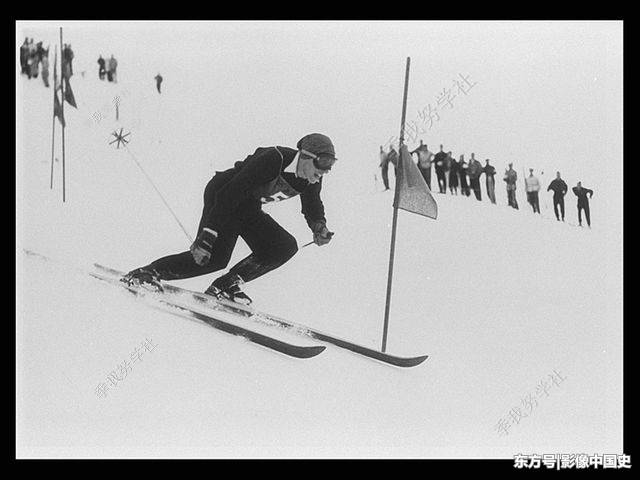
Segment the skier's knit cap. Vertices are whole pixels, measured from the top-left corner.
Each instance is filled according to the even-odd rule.
[[[336,160],[334,147],[329,137],[319,133],[313,133],[305,136],[298,141],[297,146],[298,149],[307,151],[320,157],[328,158],[334,160]]]

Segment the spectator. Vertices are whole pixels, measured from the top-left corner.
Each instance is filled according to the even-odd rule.
[[[460,158],[458,164],[458,171],[460,182],[461,194],[466,196],[470,196],[470,191],[467,179],[467,172],[468,166],[464,160],[464,155],[460,155]]]
[[[429,151],[427,145],[420,140],[420,145],[410,154],[417,153],[418,157],[417,165],[430,190],[431,188],[431,165],[433,157],[433,153]]]
[[[508,205],[514,208],[514,209],[518,209],[518,205],[516,197],[516,192],[517,172],[513,168],[513,164],[509,163],[503,179],[506,183],[507,194],[508,200]]]
[[[456,162],[455,158],[451,157],[450,162],[449,171],[449,175],[448,182],[451,195],[457,195],[457,190],[459,182],[458,178],[459,170],[459,166],[458,162]]]
[[[42,70],[41,68],[42,74],[42,78],[44,83],[47,88],[49,87],[49,59],[48,61],[49,48],[45,49],[47,50],[43,50],[43,53],[41,58]]]
[[[582,226],[582,219],[581,212],[584,210],[586,220],[590,229],[590,216],[589,199],[591,199],[593,195],[593,190],[582,187],[581,182],[578,182],[576,187],[573,187],[573,192],[578,198],[577,204],[579,225]],[[589,198],[586,198],[588,194]]]
[[[98,60],[96,61],[99,65],[99,70],[98,74],[100,80],[104,80],[106,72],[105,63],[105,59],[100,55]]]
[[[112,82],[117,83],[117,67],[118,63],[117,61],[112,54],[108,62],[107,77],[109,82]]]
[[[533,209],[533,213],[538,213],[540,214],[538,193],[541,187],[538,178],[533,175],[533,169],[529,169],[530,173],[529,177],[525,178],[525,184],[527,196],[528,203],[530,203]]]
[[[564,196],[566,195],[568,188],[567,184],[562,180],[560,172],[557,172],[556,180],[555,178],[548,187],[547,191],[551,190],[554,192],[553,196],[553,200],[554,212],[556,217],[558,221],[562,220],[564,223],[565,215]],[[560,209],[561,218],[558,211]]]
[[[389,188],[388,169],[389,163],[392,163],[395,168],[397,165],[397,153],[392,145],[389,152],[385,154],[381,146],[380,153],[381,161],[380,166],[382,173],[383,182],[385,187],[385,191],[391,189]]]
[[[20,47],[20,54],[21,74],[27,75],[30,79],[29,70],[29,61],[28,63],[29,56],[29,42],[26,36],[23,43]]]
[[[435,168],[438,184],[440,194],[441,193],[446,194],[446,181],[445,177],[446,163],[447,154],[443,150],[443,146],[441,143],[439,152],[435,154],[434,158]]]
[[[491,161],[488,159],[485,160],[486,164],[484,168],[483,167],[483,172],[485,175],[487,194],[493,204],[496,204],[495,193],[495,180],[494,175],[495,177],[496,172],[495,168],[489,163]]]
[[[73,74],[72,61],[74,57],[74,54],[71,48],[71,44],[64,44],[61,57],[62,59],[61,66],[62,64],[62,76],[69,80]]]
[[[35,44],[33,39],[30,39],[29,47],[28,52],[28,78],[37,78],[38,74],[38,63],[37,48]]]
[[[479,178],[483,172],[483,167],[479,161],[475,159],[474,153],[472,153],[471,157],[467,171],[468,177],[469,175],[471,189],[472,189],[477,200],[481,201],[481,191],[480,182]]]

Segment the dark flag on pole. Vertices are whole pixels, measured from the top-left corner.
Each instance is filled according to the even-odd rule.
[[[399,193],[394,207],[434,219],[437,219],[437,205],[422,175],[413,161],[406,145],[402,145],[400,149],[400,160],[402,163],[402,167],[397,169],[400,175],[398,185],[399,189]]]
[[[66,126],[65,121],[62,110],[62,107],[59,99],[58,98],[57,92],[55,92],[54,95],[54,117],[58,117],[59,120],[63,127],[65,127]]]
[[[77,109],[77,107],[70,83],[69,78],[65,76],[64,78],[65,84],[65,89],[64,93],[65,99],[70,105]]]

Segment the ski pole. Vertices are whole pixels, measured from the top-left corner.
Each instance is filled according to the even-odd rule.
[[[315,241],[311,241],[305,244],[301,247],[299,248],[304,248],[314,243],[315,243]],[[332,238],[332,237],[334,234],[334,232],[328,232],[327,234],[328,238]]]

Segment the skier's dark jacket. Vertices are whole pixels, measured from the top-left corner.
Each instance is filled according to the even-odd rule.
[[[318,223],[326,223],[323,204],[320,197],[322,178],[314,184],[297,177],[293,172],[283,172],[294,160],[297,150],[287,147],[278,146],[274,147],[261,147],[242,161],[236,162],[233,168],[220,172],[216,172],[214,179],[217,186],[215,200],[206,215],[205,226],[219,232],[233,219],[240,206],[250,206],[260,210],[261,204],[288,199],[299,194],[301,198],[302,212],[309,227],[313,230]]]
[[[560,197],[565,195],[568,189],[567,184],[562,180],[557,178],[552,181],[548,187],[547,191],[552,190],[554,193],[554,197]]]

